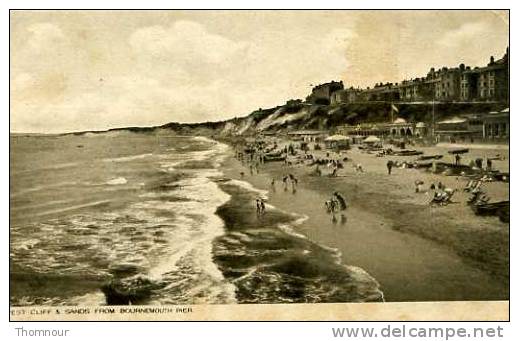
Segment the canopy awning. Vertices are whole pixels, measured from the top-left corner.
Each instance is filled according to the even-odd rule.
[[[379,142],[381,141],[378,137],[371,135],[372,136],[368,136],[365,140],[364,138],[364,142],[369,143]]]
[[[336,134],[337,135],[333,135],[325,139],[324,141],[346,141],[351,139],[350,137],[342,135]]]

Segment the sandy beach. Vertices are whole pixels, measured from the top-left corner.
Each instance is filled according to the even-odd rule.
[[[500,300],[509,298],[509,224],[503,223],[496,217],[477,217],[465,203],[468,195],[462,191],[455,194],[453,204],[441,207],[430,207],[431,192],[415,193],[414,180],[422,180],[426,184],[440,181],[448,187],[462,189],[467,181],[461,177],[437,175],[414,169],[394,169],[391,175],[387,175],[386,160],[413,160],[417,157],[377,157],[373,154],[366,154],[354,148],[341,155],[350,159],[336,177],[327,176],[331,168],[321,167],[323,174],[319,177],[309,175],[316,166],[310,167],[304,164],[286,165],[282,162],[273,162],[260,165],[259,173],[250,174],[248,165],[231,157],[222,165],[226,177],[245,180],[256,188],[268,191],[268,204],[285,211],[307,216],[308,220],[293,228],[316,243],[339,250],[342,264],[360,267],[378,281],[386,301],[479,300]],[[346,221],[333,222],[324,205],[334,191],[339,191],[346,197],[349,206],[345,213]],[[508,149],[472,148],[462,161],[481,156],[498,154],[505,155],[505,160],[494,161],[494,167],[502,171],[508,171]],[[486,190],[493,200],[508,200],[508,184],[501,182],[484,183]],[[288,173],[294,174],[299,180],[295,193],[290,186],[285,192],[281,178]],[[439,153],[445,154],[450,145],[420,148],[427,155]],[[356,172],[351,165],[361,163],[364,169],[363,173]],[[314,155],[327,152],[311,150]],[[449,162],[449,154],[443,161]]]

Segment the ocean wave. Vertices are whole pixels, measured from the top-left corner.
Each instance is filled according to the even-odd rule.
[[[77,205],[69,206],[57,209],[40,212],[33,215],[35,216],[42,216],[65,212],[79,209],[98,206],[110,203],[110,200],[98,200],[100,201],[95,201]]]
[[[119,185],[126,184],[128,182],[126,178],[122,177],[118,177],[107,181],[106,184],[111,185]]]
[[[41,191],[49,189],[78,185],[76,181],[63,181],[65,182],[60,182],[42,185],[39,185],[32,187],[27,188],[16,192],[10,193],[10,197],[12,198],[17,197],[24,194]]]
[[[243,190],[257,194],[259,197],[265,200],[268,200],[268,193],[270,193],[266,190],[262,190],[255,187],[253,185],[248,182],[241,180],[232,179],[228,181],[227,180],[226,184],[238,187],[242,189]]]
[[[207,177],[208,174],[214,174],[214,172],[197,172],[194,177],[175,182],[179,187],[171,193],[176,198],[182,198],[182,201],[150,201],[138,204],[141,209],[145,207],[155,210],[170,210],[174,212],[174,219],[172,223],[176,226],[176,231],[170,242],[168,255],[149,270],[149,275],[156,280],[168,283],[163,289],[159,290],[155,298],[156,302],[162,304],[185,302],[228,303],[234,301],[234,287],[228,283],[212,260],[212,243],[215,238],[224,234],[223,222],[215,213],[217,208],[229,200],[230,196],[218,188],[216,184]]]
[[[59,163],[46,166],[27,169],[22,170],[12,171],[13,175],[16,174],[16,175],[21,174],[30,173],[48,170],[58,170],[76,167],[81,164],[79,163],[81,162],[68,162],[64,163]]]
[[[105,162],[127,162],[142,159],[147,158],[153,156],[153,154],[151,153],[143,153],[145,154],[132,155],[120,157],[112,158],[106,158],[102,160]]]
[[[259,216],[255,215],[254,199],[258,196],[267,197],[267,191],[258,189],[246,181],[231,180],[221,183],[221,187],[233,195],[231,201],[222,208],[221,212],[223,219],[229,219],[227,233],[215,240],[213,250],[215,259],[222,271],[236,287],[236,297],[239,303],[287,303],[352,302],[383,301],[383,295],[379,288],[379,284],[366,272],[359,268],[342,264],[340,250],[313,242],[305,235],[296,231],[296,227],[304,223],[310,217],[284,211],[271,205],[264,215]]]

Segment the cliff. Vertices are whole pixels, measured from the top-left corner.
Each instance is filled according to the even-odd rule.
[[[259,132],[280,132],[290,130],[313,129],[333,129],[338,126],[346,124],[354,125],[364,123],[391,122],[390,108],[392,104],[384,102],[366,102],[340,105],[322,105],[301,103],[284,105],[269,109],[257,110],[246,116],[216,123],[204,123],[188,125],[174,125],[174,130],[180,129],[183,133],[210,133],[223,136],[234,135],[249,135]],[[505,106],[495,103],[434,103],[434,118],[436,122],[450,117],[468,114],[487,113],[494,110],[502,110]],[[393,113],[393,118],[401,117],[411,122],[420,122],[431,123],[433,119],[433,106],[429,103],[407,103],[397,105],[399,113]]]
[[[314,129],[329,129],[346,124],[354,125],[364,123],[390,122],[391,118],[390,110],[391,104],[387,102],[369,102],[335,105],[310,104],[291,101],[284,105],[267,109],[256,110],[246,116],[215,122],[189,123],[179,123],[173,122],[154,127],[132,127],[111,129],[107,132],[127,131],[138,133],[156,133],[173,131],[179,135],[226,136],[236,135],[245,136],[261,132],[281,132],[289,130]],[[454,116],[468,114],[487,113],[491,111],[504,109],[504,105],[496,103],[434,103],[435,122]],[[411,122],[420,122],[431,123],[433,108],[432,103],[402,103],[397,105],[399,113],[394,113],[393,118],[401,117]],[[83,132],[74,134],[95,133],[107,133],[105,132]]]

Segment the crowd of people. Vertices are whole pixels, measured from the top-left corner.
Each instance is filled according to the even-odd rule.
[[[247,145],[243,152],[237,152],[237,158],[248,167],[250,175],[259,174],[261,165],[265,163],[265,156],[274,153],[281,156],[285,167],[289,168],[301,164],[314,167],[308,174],[312,176],[324,176],[335,177],[339,176],[339,170],[344,169],[344,163],[349,162],[356,173],[364,173],[365,169],[361,163],[355,162],[341,153],[334,153],[315,148],[314,154],[307,145],[302,143],[300,147],[296,144],[290,143],[278,148],[277,144],[269,148],[263,143],[254,143]],[[429,204],[442,206],[450,204],[457,190],[447,187],[440,181],[432,183],[428,188],[423,180],[414,180],[415,193],[427,192],[432,194]],[[336,223],[338,221],[345,222],[346,218],[344,214],[346,207],[346,201],[340,193],[334,192],[329,200],[325,202],[326,211],[332,216],[332,222]],[[276,182],[281,180],[284,192],[291,190],[294,195],[297,191],[298,179],[293,173],[285,173],[280,179],[272,178],[270,184],[271,191],[276,192]],[[463,190],[469,192],[472,196],[468,201],[483,201],[488,200],[488,196],[481,190],[481,184],[484,179],[484,175],[479,181],[471,180]],[[486,168],[483,167],[484,158],[476,158],[468,163],[469,167],[480,169],[487,172],[493,170],[492,160],[500,158],[498,154],[493,158],[489,156],[486,160]],[[410,161],[387,160],[385,164],[387,169],[387,174],[392,175],[395,168],[413,168],[407,167]],[[261,199],[257,199],[256,203],[258,215],[265,214],[265,202]],[[458,154],[454,154],[453,166],[462,166],[462,157]],[[432,161],[431,173],[436,173],[437,162],[435,157]],[[245,172],[240,172],[241,178],[245,176]]]

